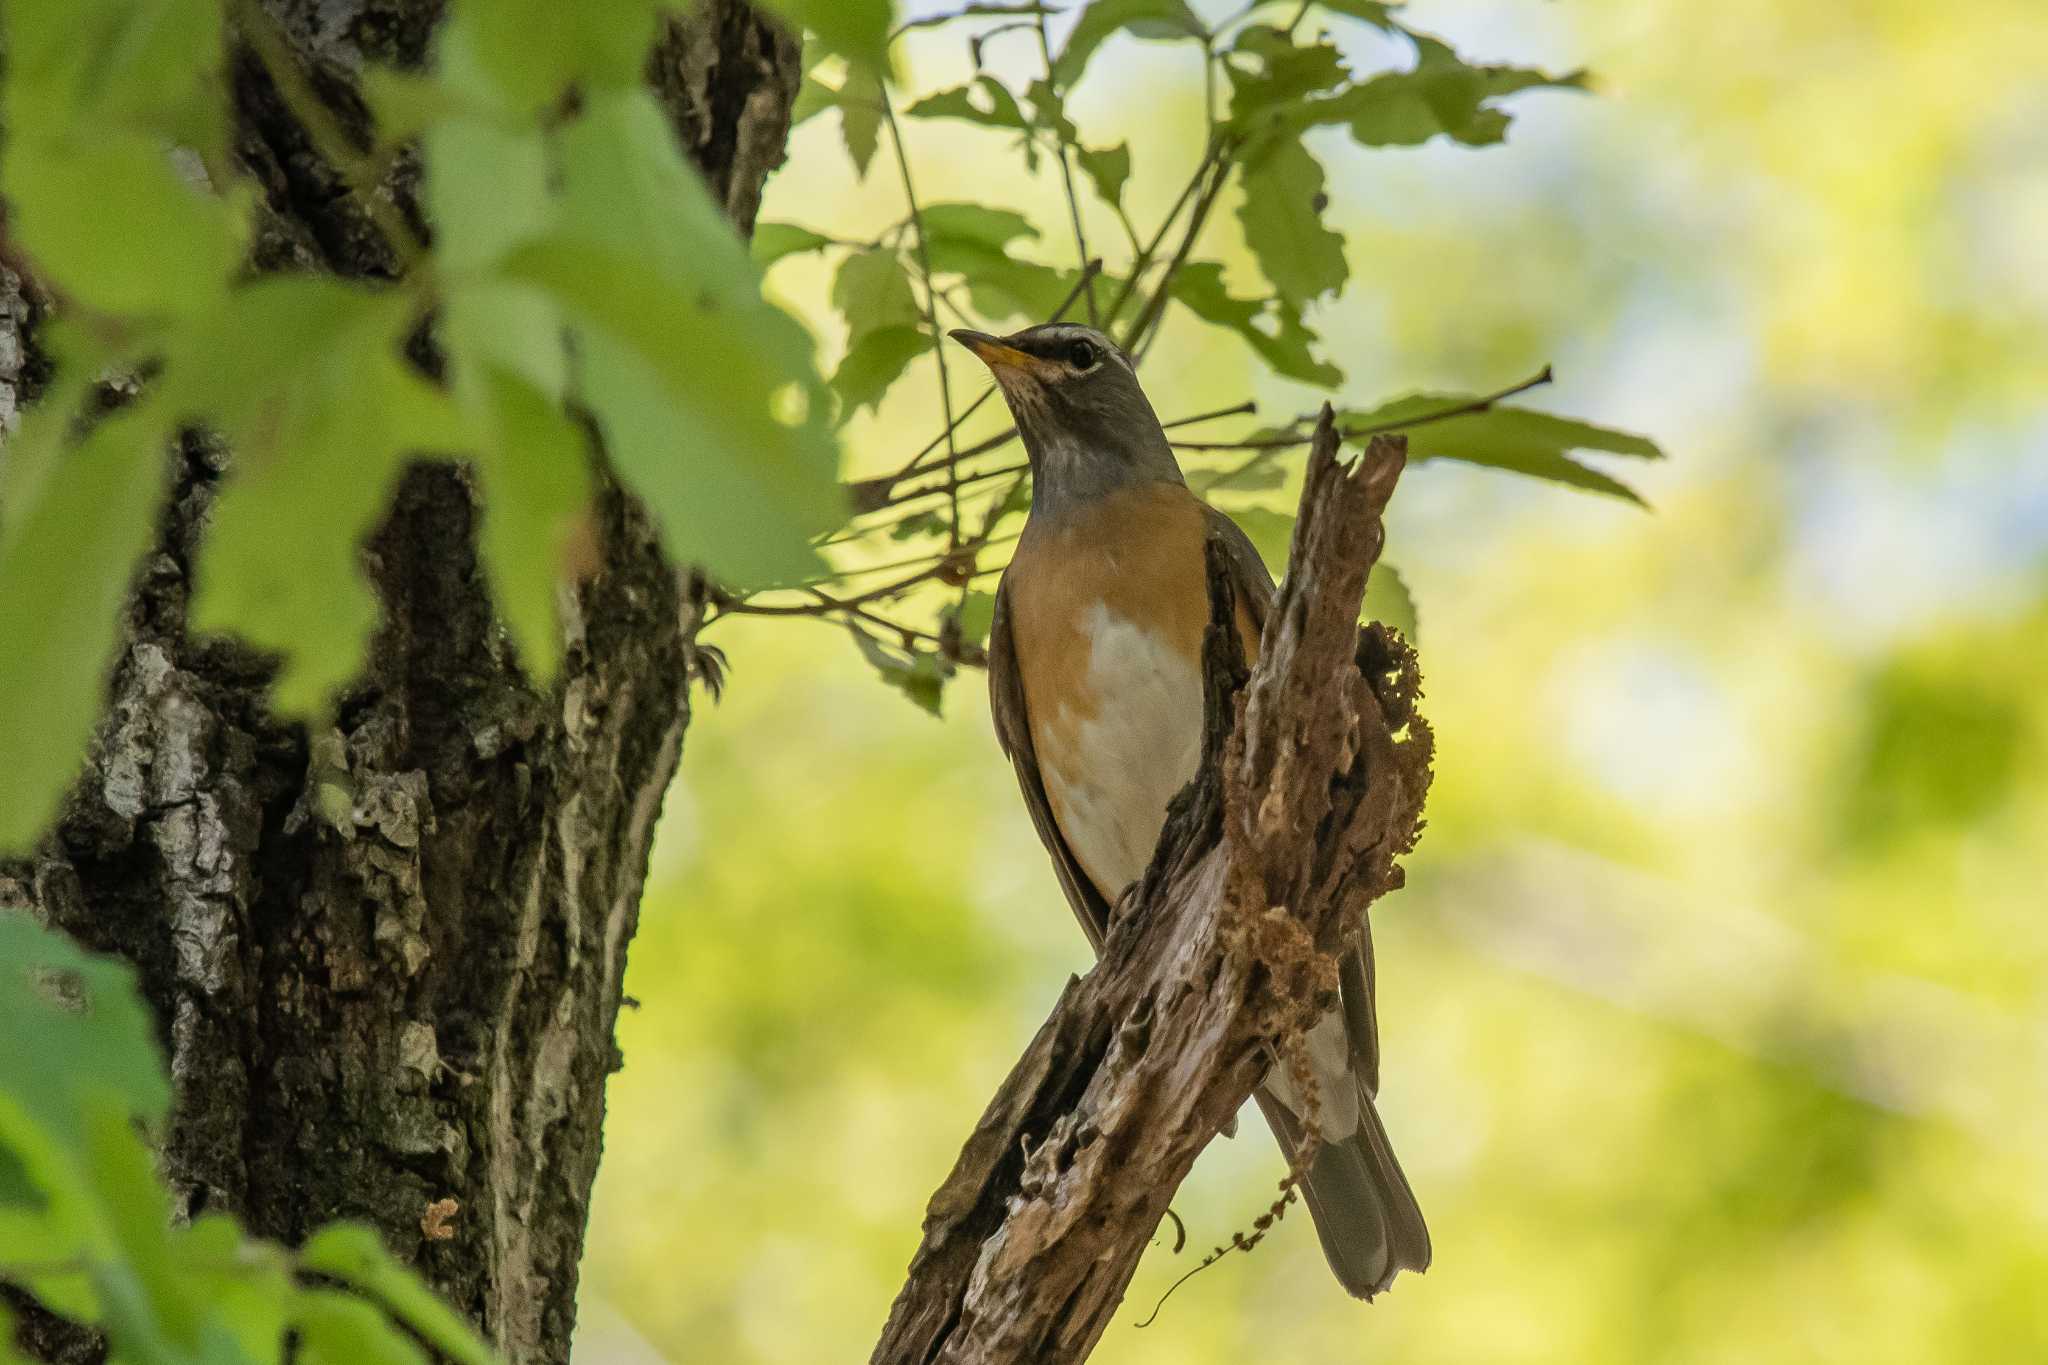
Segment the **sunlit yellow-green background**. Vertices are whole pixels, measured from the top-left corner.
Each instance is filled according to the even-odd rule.
[[[1672,458],[1635,478],[1654,512],[1452,464],[1415,469],[1396,498],[1390,550],[1414,587],[1440,763],[1409,887],[1378,912],[1387,1119],[1435,1232],[1436,1265],[1369,1308],[1340,1294],[1298,1214],[1251,1257],[1232,1256],[1185,1287],[1151,1328],[1133,1326],[1192,1256],[1152,1252],[1096,1356],[1106,1362],[2021,1362],[2048,1359],[2048,14],[2040,0],[1417,1],[1409,18],[1479,56],[1595,71],[1599,95],[1524,95],[1506,147],[1363,153],[1332,133],[1324,152],[1354,279],[1318,319],[1359,403],[1416,387],[1491,389],[1554,361],[1561,380],[1538,404],[1655,436]],[[734,678],[724,704],[699,712],[667,808],[633,961],[586,1268],[580,1360],[864,1361],[917,1238],[923,1203],[1065,977],[1088,959],[994,746],[978,677],[955,685],[940,723],[880,687],[841,634],[804,621],[720,623]],[[1091,141],[1134,140],[1136,200],[1157,214],[1201,137],[1192,56],[1122,39],[1100,58],[1078,110]],[[827,115],[802,129],[763,213],[859,236],[902,213],[886,153],[857,185]],[[1061,202],[975,129],[910,125],[920,195],[1029,207],[1062,261]],[[1264,381],[1234,339],[1174,325],[1146,369],[1168,416],[1256,395],[1271,414],[1301,410],[1311,396]],[[1281,1166],[1257,1119],[1206,1155],[1176,1203],[1198,1249],[1226,1239],[1266,1206]],[[849,435],[855,471],[899,461],[936,429],[930,372],[920,368]],[[823,268],[796,260],[771,281],[837,354]],[[965,43],[940,35],[908,44],[906,73],[919,89],[959,80]],[[1226,213],[1209,244],[1244,269]]]

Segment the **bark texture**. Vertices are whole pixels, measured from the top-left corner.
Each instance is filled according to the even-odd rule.
[[[516,1362],[567,1361],[588,1198],[599,1156],[606,1076],[620,1065],[612,1034],[653,827],[688,725],[696,614],[637,504],[609,488],[598,505],[599,567],[576,594],[562,678],[542,693],[520,673],[494,620],[474,542],[479,511],[465,470],[441,463],[412,468],[363,556],[386,610],[366,667],[329,730],[311,734],[265,709],[271,662],[233,641],[195,636],[185,626],[192,562],[229,455],[196,436],[184,440],[159,546],[139,573],[101,730],[60,823],[30,862],[0,866],[0,905],[23,906],[91,946],[135,960],[161,1027],[176,1094],[160,1161],[183,1214],[229,1208],[258,1233],[293,1243],[332,1218],[366,1219]],[[783,147],[797,74],[797,44],[736,0],[710,0],[670,31],[651,68],[691,153],[744,230]],[[395,259],[248,56],[232,63],[240,158],[266,191],[255,256],[260,266],[385,275]],[[331,105],[353,120],[352,75],[365,60],[421,62],[441,8],[437,0],[267,0]],[[0,277],[0,416],[32,394],[34,288]],[[23,1344],[46,1360],[98,1360],[101,1344],[44,1313],[26,1314]],[[384,188],[411,214],[416,168],[401,161]]]
[[[922,1241],[872,1358],[879,1365],[1081,1362],[1100,1338],[1173,1194],[1201,1151],[1237,1112],[1263,1074],[1337,998],[1336,948],[1365,929],[1366,907],[1403,880],[1395,859],[1413,846],[1430,775],[1432,736],[1414,707],[1420,685],[1412,652],[1384,627],[1356,627],[1367,575],[1382,546],[1381,515],[1405,461],[1400,438],[1376,438],[1356,466],[1340,466],[1327,406],[1313,444],[1288,571],[1248,682],[1239,651],[1227,573],[1211,548],[1212,623],[1205,652],[1206,736],[1200,773],[1176,800],[1147,876],[1121,903],[1096,969],[1071,984],[988,1108],[927,1211]]]

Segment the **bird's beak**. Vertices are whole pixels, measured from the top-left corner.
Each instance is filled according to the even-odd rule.
[[[1000,376],[1004,371],[1035,376],[1044,362],[1009,345],[1001,339],[987,333],[966,329],[954,329],[948,335],[965,346]]]

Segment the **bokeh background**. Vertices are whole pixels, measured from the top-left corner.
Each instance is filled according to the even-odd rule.
[[[1474,56],[1594,71],[1598,94],[1525,94],[1504,148],[1362,152],[1334,133],[1322,144],[1354,278],[1318,319],[1361,405],[1415,387],[1488,390],[1554,362],[1561,381],[1533,403],[1654,436],[1671,459],[1628,470],[1654,511],[1443,462],[1412,470],[1394,504],[1390,549],[1413,587],[1440,765],[1409,887],[1376,914],[1386,1060],[1382,1106],[1434,1229],[1436,1266],[1367,1309],[1340,1295],[1298,1213],[1250,1257],[1232,1255],[1182,1289],[1150,1328],[1134,1326],[1173,1278],[1265,1208],[1282,1165],[1255,1117],[1208,1153],[1177,1200],[1192,1250],[1150,1254],[1096,1357],[1104,1362],[2012,1362],[2048,1359],[2048,178],[2048,13],[2039,0],[1416,1],[1407,16]],[[728,620],[712,631],[734,666],[725,702],[699,712],[667,810],[632,965],[584,1283],[580,1361],[863,1361],[916,1242],[922,1209],[980,1109],[1085,951],[996,750],[978,676],[956,683],[937,722],[881,687],[844,636],[818,623]],[[1077,105],[1091,142],[1133,139],[1138,203],[1163,206],[1200,144],[1195,56],[1120,38]],[[827,116],[801,128],[763,215],[868,232],[902,214],[885,158],[856,183]],[[1148,364],[1148,387],[1167,416],[1254,396],[1273,414],[1309,405],[1224,334],[1175,325]],[[910,126],[921,195],[1019,206],[1056,225],[1064,206],[974,128]],[[920,371],[848,431],[852,473],[887,467],[937,429],[931,377]],[[770,281],[837,354],[824,270],[796,259]],[[904,45],[914,88],[955,84],[967,70],[963,38],[939,33]],[[1360,63],[1401,57],[1352,32]],[[1223,213],[1209,243],[1242,265]]]

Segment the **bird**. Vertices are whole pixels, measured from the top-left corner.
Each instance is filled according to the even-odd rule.
[[[1247,533],[1190,489],[1128,353],[1095,327],[1055,321],[1002,336],[961,328],[949,334],[989,367],[1026,448],[1033,492],[1026,523],[997,590],[986,650],[994,728],[1065,895],[1098,955],[1119,895],[1143,874],[1162,830],[1168,802],[1198,771],[1203,729],[1202,642],[1209,616],[1205,544],[1219,541],[1235,590],[1238,628],[1247,660],[1254,659],[1276,587]],[[1307,1103],[1283,1064],[1271,1067],[1255,1095],[1290,1162],[1302,1153],[1310,1109],[1322,1135],[1300,1185],[1331,1269],[1350,1295],[1368,1300],[1387,1289],[1400,1270],[1426,1270],[1432,1253],[1425,1221],[1376,1109],[1378,1054],[1370,933],[1340,962],[1340,1001],[1306,1035],[1317,1098]]]

